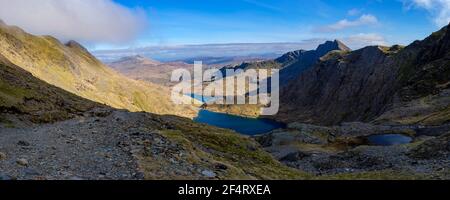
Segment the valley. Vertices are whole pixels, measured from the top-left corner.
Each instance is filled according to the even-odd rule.
[[[297,179],[450,179],[450,119],[449,115],[450,29],[446,26],[425,39],[406,46],[369,46],[354,51],[338,40],[326,42],[311,51],[300,50],[287,53],[275,60],[251,61],[226,66],[221,69],[280,69],[280,112],[273,116],[260,116],[259,109],[267,105],[175,105],[170,98],[170,87],[174,85],[168,81],[172,70],[180,68],[189,69],[193,66],[185,63],[163,63],[140,56],[127,57],[113,63],[103,64],[86,49],[74,40],[64,44],[50,36],[34,36],[17,27],[0,22],[0,179],[39,180],[179,180],[220,180]]]

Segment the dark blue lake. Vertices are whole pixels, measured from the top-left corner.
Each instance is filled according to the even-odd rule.
[[[194,120],[196,122],[202,123],[222,128],[230,129],[242,134],[247,135],[255,135],[260,134],[267,133],[273,130],[286,127],[285,124],[277,122],[272,120],[266,119],[261,119],[249,118],[226,114],[213,112],[205,110],[201,110],[198,115]]]
[[[373,145],[386,146],[398,145],[403,144],[407,144],[412,142],[413,140],[412,138],[401,134],[386,134],[382,135],[377,135],[369,136],[368,139],[369,143]]]

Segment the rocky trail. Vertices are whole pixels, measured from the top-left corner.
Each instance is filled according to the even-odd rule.
[[[256,142],[233,132],[202,125],[198,125],[189,120],[171,116],[161,116],[144,113],[134,113],[106,108],[100,108],[88,112],[83,115],[72,119],[51,124],[32,124],[20,123],[11,118],[15,125],[5,125],[0,123],[0,180],[139,180],[150,179],[162,180],[236,179],[267,179],[282,178],[297,179],[307,177],[305,173],[287,167],[278,162],[260,148]],[[264,175],[256,175],[260,171],[265,171]]]
[[[26,128],[4,128],[0,129],[0,134],[2,138],[0,141],[0,151],[3,155],[0,164],[1,179],[91,179],[144,179],[143,175],[139,170],[136,161],[133,157],[130,147],[118,144],[133,143],[128,136],[130,130],[126,130],[121,122],[109,120],[108,118],[114,118],[119,119],[120,113],[116,113],[107,118],[81,117],[59,123],[34,126]],[[124,118],[128,116],[120,115]]]

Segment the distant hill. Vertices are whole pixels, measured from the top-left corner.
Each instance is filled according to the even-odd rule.
[[[159,85],[170,86],[174,85],[176,83],[171,83],[170,79],[173,71],[177,69],[186,69],[192,71],[194,66],[192,65],[181,62],[177,62],[163,63],[146,58],[142,56],[137,55],[137,56],[124,57],[118,61],[108,64],[109,66],[128,77],[137,80],[141,80],[157,84]]]
[[[217,56],[213,57],[197,57],[180,60],[183,62],[189,63],[190,64],[194,64],[195,61],[202,61],[202,62],[205,66],[212,67],[221,68],[221,67],[230,65],[231,66],[238,65],[242,63],[254,62],[258,62],[268,60],[270,60],[279,56],[279,54],[273,54],[265,54],[249,56],[225,56],[221,57]]]
[[[103,64],[93,56],[83,47],[75,41],[71,41],[64,45],[54,38],[49,36],[35,36],[27,33],[17,27],[9,26],[3,23],[0,26],[0,54],[9,62],[31,73],[36,77],[50,84],[61,88],[72,93],[93,101],[106,104],[115,108],[126,109],[132,111],[145,111],[158,114],[171,114],[189,117],[196,116],[196,110],[188,106],[178,106],[171,103],[170,96],[170,90],[165,87],[130,79],[109,68]]]
[[[138,55],[140,55],[163,62],[183,61],[191,64],[195,61],[202,61],[206,64],[215,66],[231,64],[246,61],[250,61],[256,59],[273,59],[280,56],[284,53],[298,49],[309,49],[318,45],[316,41],[304,41],[306,42],[294,43],[235,43],[213,44],[180,45],[162,45],[128,49],[106,50],[102,50],[94,51],[93,53],[96,57],[105,62],[113,62],[118,60],[123,57]]]

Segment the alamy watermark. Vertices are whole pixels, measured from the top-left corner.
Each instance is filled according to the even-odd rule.
[[[200,105],[204,104],[235,105],[262,105],[260,111],[260,115],[274,115],[278,113],[279,107],[279,69],[250,69],[246,70],[238,69],[227,69],[223,70],[215,69],[208,69],[204,70],[202,62],[194,62],[193,77],[190,70],[184,69],[177,69],[172,72],[171,81],[179,83],[172,88],[172,101],[176,104],[195,104]]]

